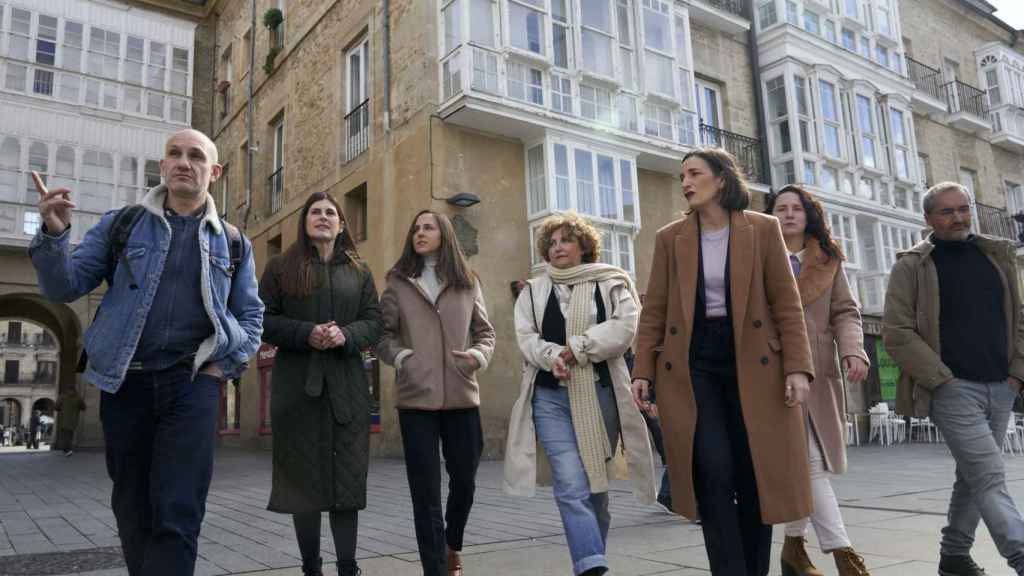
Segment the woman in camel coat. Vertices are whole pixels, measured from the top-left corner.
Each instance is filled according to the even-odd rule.
[[[850,381],[862,381],[867,374],[869,359],[864,350],[862,325],[859,307],[852,295],[842,267],[843,253],[831,235],[820,203],[800,186],[787,186],[769,198],[766,211],[779,219],[800,293],[818,379],[806,403],[809,454],[814,511],[811,517],[821,551],[833,554],[840,576],[869,576],[863,560],[854,550],[843,523],[836,498],[829,479],[830,474],[843,474],[846,468],[845,415],[845,394],[839,364],[840,358]],[[783,574],[787,576],[820,576],[824,574],[811,563],[804,547],[808,518],[787,524],[781,560]]]
[[[770,557],[771,525],[807,517],[812,510],[804,415],[799,406],[807,394],[814,371],[799,295],[777,219],[745,210],[750,195],[731,155],[720,149],[700,149],[687,154],[683,163],[683,190],[692,212],[657,232],[650,278],[639,326],[633,390],[637,402],[645,407],[649,384],[655,381],[675,510],[688,518],[701,517],[712,574],[719,576],[767,576]]]

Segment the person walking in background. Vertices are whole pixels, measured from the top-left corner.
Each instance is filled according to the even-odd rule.
[[[600,263],[601,235],[589,222],[574,213],[548,217],[541,225],[535,247],[548,265],[544,273],[528,281],[515,305],[515,322],[518,344],[526,362],[519,396],[512,410],[504,460],[505,492],[515,495],[532,496],[535,491],[537,471],[535,443],[539,440],[552,470],[554,496],[566,534],[574,574],[599,575],[608,571],[606,552],[610,516],[608,508],[609,466],[621,440],[637,500],[646,505],[654,501],[653,459],[645,426],[637,406],[632,402],[625,356],[636,333],[638,301],[632,279],[620,268]]]
[[[982,576],[985,572],[970,556],[978,521],[983,520],[999,551],[1017,575],[1024,575],[1024,520],[1007,489],[1002,451],[1014,401],[1019,395],[1024,377],[1024,325],[1015,245],[1010,241],[971,233],[971,198],[963,185],[944,181],[930,188],[922,199],[923,212],[932,232],[927,238],[899,256],[890,273],[883,320],[883,340],[886,350],[902,370],[897,387],[897,411],[906,416],[931,417],[956,461],[956,477],[941,540],[939,570],[941,576]]]
[[[39,410],[33,410],[30,417],[29,426],[29,430],[27,440],[27,449],[39,449],[40,423],[41,414]]]
[[[664,434],[674,510],[691,519],[699,515],[712,574],[716,576],[766,576],[769,571],[772,524],[808,517],[812,508],[805,419],[801,408],[815,372],[797,286],[777,219],[747,210],[750,195],[733,157],[722,149],[698,149],[684,156],[681,179],[690,213],[657,231],[651,272],[639,325],[633,385],[636,403],[646,409],[650,382],[657,382],[658,412]]]
[[[48,190],[39,175],[33,172],[42,223],[28,248],[43,294],[54,302],[73,302],[108,281],[99,312],[83,336],[88,359],[84,378],[101,389],[100,410],[108,473],[113,483],[111,502],[127,568],[130,576],[188,576],[194,572],[199,536],[213,470],[214,441],[221,387],[226,379],[239,378],[259,346],[264,306],[258,297],[252,246],[246,237],[220,218],[208,186],[222,174],[215,145],[206,135],[191,129],[177,132],[168,139],[160,166],[163,183],[150,190],[138,204],[105,214],[72,251],[70,231],[74,204],[69,189]]]
[[[356,561],[358,511],[366,507],[370,417],[369,387],[361,351],[377,344],[383,331],[376,288],[369,267],[360,259],[338,203],[325,192],[311,194],[300,212],[297,239],[284,254],[269,260],[260,283],[260,295],[266,306],[263,340],[278,347],[272,376],[273,476],[269,510],[292,514],[304,575],[321,576],[320,536],[322,512],[328,512],[340,576],[356,576],[361,573]]]
[[[843,522],[838,503],[829,478],[831,474],[843,474],[847,467],[845,430],[846,418],[844,385],[837,361],[837,353],[849,381],[860,382],[867,376],[869,360],[864,348],[860,309],[852,295],[842,267],[844,255],[828,229],[821,204],[802,187],[790,185],[769,196],[766,212],[778,218],[801,297],[817,378],[805,405],[814,512],[809,519],[814,526],[820,548],[825,554],[832,554],[840,576],[870,576],[862,557],[855,552]],[[783,576],[825,576],[812,563],[805,549],[808,518],[786,524],[786,537],[780,560]]]
[[[470,268],[448,216],[425,209],[416,215],[407,233],[401,256],[387,276],[387,286],[380,300],[385,332],[378,349],[378,358],[396,369],[395,392],[420,557],[424,576],[462,575],[463,534],[474,498],[476,473],[483,448],[483,434],[479,412],[480,396],[477,374],[487,367],[494,349],[495,331],[489,321],[478,276]],[[442,518],[439,441],[449,477],[449,490],[446,512]]]
[[[79,424],[80,414],[87,409],[86,404],[75,388],[71,387],[57,399],[55,409],[59,414],[57,430],[56,448],[63,451],[65,456],[71,456],[73,452],[75,432]]]

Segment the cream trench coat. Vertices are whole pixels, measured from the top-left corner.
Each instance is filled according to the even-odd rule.
[[[620,424],[620,445],[624,450],[628,473],[633,485],[633,494],[641,504],[652,504],[655,498],[654,462],[646,424],[632,398],[629,373],[623,355],[630,346],[635,336],[639,314],[638,306],[623,283],[615,280],[598,283],[600,292],[609,311],[606,322],[591,326],[581,338],[571,340],[570,344],[578,354],[581,347],[591,362],[607,361],[612,380]],[[545,274],[528,281],[528,286],[521,291],[515,306],[515,324],[519,346],[524,358],[520,394],[512,409],[505,452],[503,489],[507,494],[531,497],[535,495],[538,475],[538,458],[546,458],[538,446],[532,408],[534,382],[538,367],[551,371],[554,360],[562,352],[563,346],[542,340],[539,329],[552,286],[551,278]],[[609,478],[613,477],[614,469],[609,461]]]

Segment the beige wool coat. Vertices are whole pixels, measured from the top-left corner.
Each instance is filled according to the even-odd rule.
[[[807,237],[800,273],[797,279],[815,368],[816,378],[805,406],[809,420],[821,447],[826,469],[836,475],[846,472],[845,414],[846,410],[845,393],[838,358],[856,357],[870,364],[864,349],[862,322],[859,307],[853,296],[839,260],[828,258],[815,239]]]
[[[641,504],[651,504],[655,498],[654,463],[646,425],[631,395],[629,373],[623,355],[630,346],[636,333],[638,307],[625,284],[615,279],[598,283],[602,299],[609,308],[606,322],[589,327],[582,337],[587,343],[582,346],[591,363],[606,361],[611,375],[621,431],[620,444],[625,454],[628,474],[633,486],[633,494]],[[514,315],[518,344],[524,360],[519,396],[511,412],[505,453],[503,490],[510,495],[531,497],[535,495],[538,472],[538,458],[545,458],[537,442],[532,405],[535,378],[539,368],[550,371],[556,358],[564,347],[541,339],[540,327],[552,285],[550,277],[545,274],[528,281],[528,286],[522,290],[516,302]],[[613,478],[615,471],[609,462],[609,478]]]
[[[779,223],[774,217],[749,211],[738,211],[731,213],[729,241],[730,259],[729,278],[739,393],[758,488],[762,520],[766,525],[788,522],[809,516],[812,510],[805,418],[802,408],[785,406],[785,376],[796,373],[815,374],[798,288],[790,266]],[[698,414],[690,376],[689,353],[696,299],[699,236],[696,218],[685,217],[657,231],[650,277],[640,320],[634,378],[645,378],[655,383],[675,511],[690,519],[698,517],[693,478],[693,441]]]

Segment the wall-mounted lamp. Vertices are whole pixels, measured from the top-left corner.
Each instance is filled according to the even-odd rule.
[[[444,199],[448,204],[462,208],[467,208],[477,204],[481,201],[480,197],[472,193],[461,192]]]

